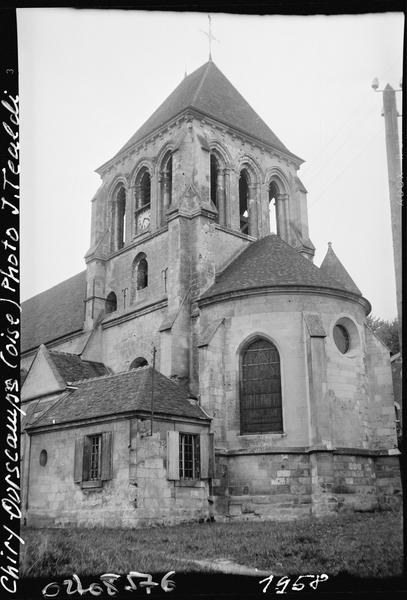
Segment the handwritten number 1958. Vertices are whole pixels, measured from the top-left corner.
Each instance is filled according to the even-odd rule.
[[[319,575],[300,575],[294,582],[291,586],[291,590],[296,591],[302,591],[305,587],[307,583],[314,590],[316,590],[320,582],[324,582],[328,580],[328,575],[324,574]],[[286,593],[287,589],[291,582],[290,578],[286,576],[282,576],[275,584],[275,593],[283,594]],[[263,589],[263,593],[266,593],[268,589],[274,578],[271,574],[270,576],[260,581],[259,584],[266,584]],[[301,579],[306,579],[307,577],[313,580],[308,582],[300,582]]]

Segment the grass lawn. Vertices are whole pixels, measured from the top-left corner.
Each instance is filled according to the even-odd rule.
[[[343,572],[352,575],[374,577],[398,576],[402,572],[402,516],[399,511],[367,514],[356,514],[288,522],[243,522],[190,524],[134,530],[92,529],[22,529],[21,534],[26,543],[21,550],[20,577],[38,577],[100,574],[106,572],[121,574],[134,570],[150,573],[174,570],[180,572],[207,570],[191,561],[226,558],[243,565],[265,570],[277,575],[308,573],[325,573],[333,575]]]

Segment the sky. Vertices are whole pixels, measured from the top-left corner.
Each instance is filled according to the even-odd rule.
[[[398,90],[402,73],[403,14],[399,13],[327,16],[284,16],[212,15],[212,56],[215,63],[292,153],[306,160],[298,174],[307,189],[310,236],[316,248],[315,263],[319,266],[331,241],[334,250],[362,292],[371,301],[373,315],[392,320],[396,315],[395,284],[382,101],[382,95],[371,88],[372,79],[378,76],[381,89],[388,83]],[[185,72],[190,73],[208,60],[207,13],[193,13],[35,8],[17,10],[21,125],[21,219],[22,301],[85,269],[84,256],[89,247],[91,200],[102,181],[94,170],[113,156],[182,80]],[[401,114],[401,94],[396,95]]]

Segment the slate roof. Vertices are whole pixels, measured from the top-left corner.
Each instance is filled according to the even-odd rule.
[[[56,404],[57,399],[54,395],[53,397],[47,399],[43,399],[31,402],[26,406],[23,407],[26,415],[22,417],[21,424],[21,431],[33,424],[47,411]],[[66,397],[70,392],[63,391],[63,395],[59,394],[59,399],[62,399],[62,397]]]
[[[329,275],[342,284],[344,288],[353,293],[361,295],[361,292],[352,279],[349,274],[336,255],[332,248],[331,242],[329,243],[327,253],[319,269],[325,274]]]
[[[49,353],[56,367],[66,383],[70,383],[85,379],[93,378],[109,374],[108,370],[103,363],[93,361],[83,360],[80,356],[73,354],[63,352],[59,352],[50,350]]]
[[[271,234],[251,244],[231,263],[225,269],[217,278],[215,283],[201,296],[202,299],[233,291],[274,286],[310,286],[339,289],[339,290],[352,291],[361,295],[360,291],[349,290],[342,282],[335,279],[325,271],[320,269],[277,235]]]
[[[152,366],[147,366],[126,372],[83,381],[76,383],[77,389],[55,403],[53,407],[35,422],[35,426],[41,426],[53,424],[65,423],[111,415],[116,415],[133,411],[151,412],[151,384]],[[154,413],[170,415],[181,417],[190,417],[209,421],[209,418],[196,403],[188,399],[188,394],[184,389],[156,370],[154,376]]]
[[[86,270],[43,292],[29,299],[22,303],[21,346],[21,352],[36,348],[42,343],[46,343],[69,334],[82,330],[85,312],[84,301],[86,294]]]
[[[272,146],[287,153],[292,154],[248,103],[238,91],[212,61],[208,61],[184,79],[121,149],[115,156],[119,155],[170,120],[189,108],[194,109],[202,113]]]

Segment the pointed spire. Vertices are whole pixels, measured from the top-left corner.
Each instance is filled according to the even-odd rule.
[[[363,295],[352,279],[349,274],[336,255],[332,247],[332,242],[328,242],[328,249],[324,259],[320,267],[320,271],[330,276],[340,283],[348,291],[359,295]]]

